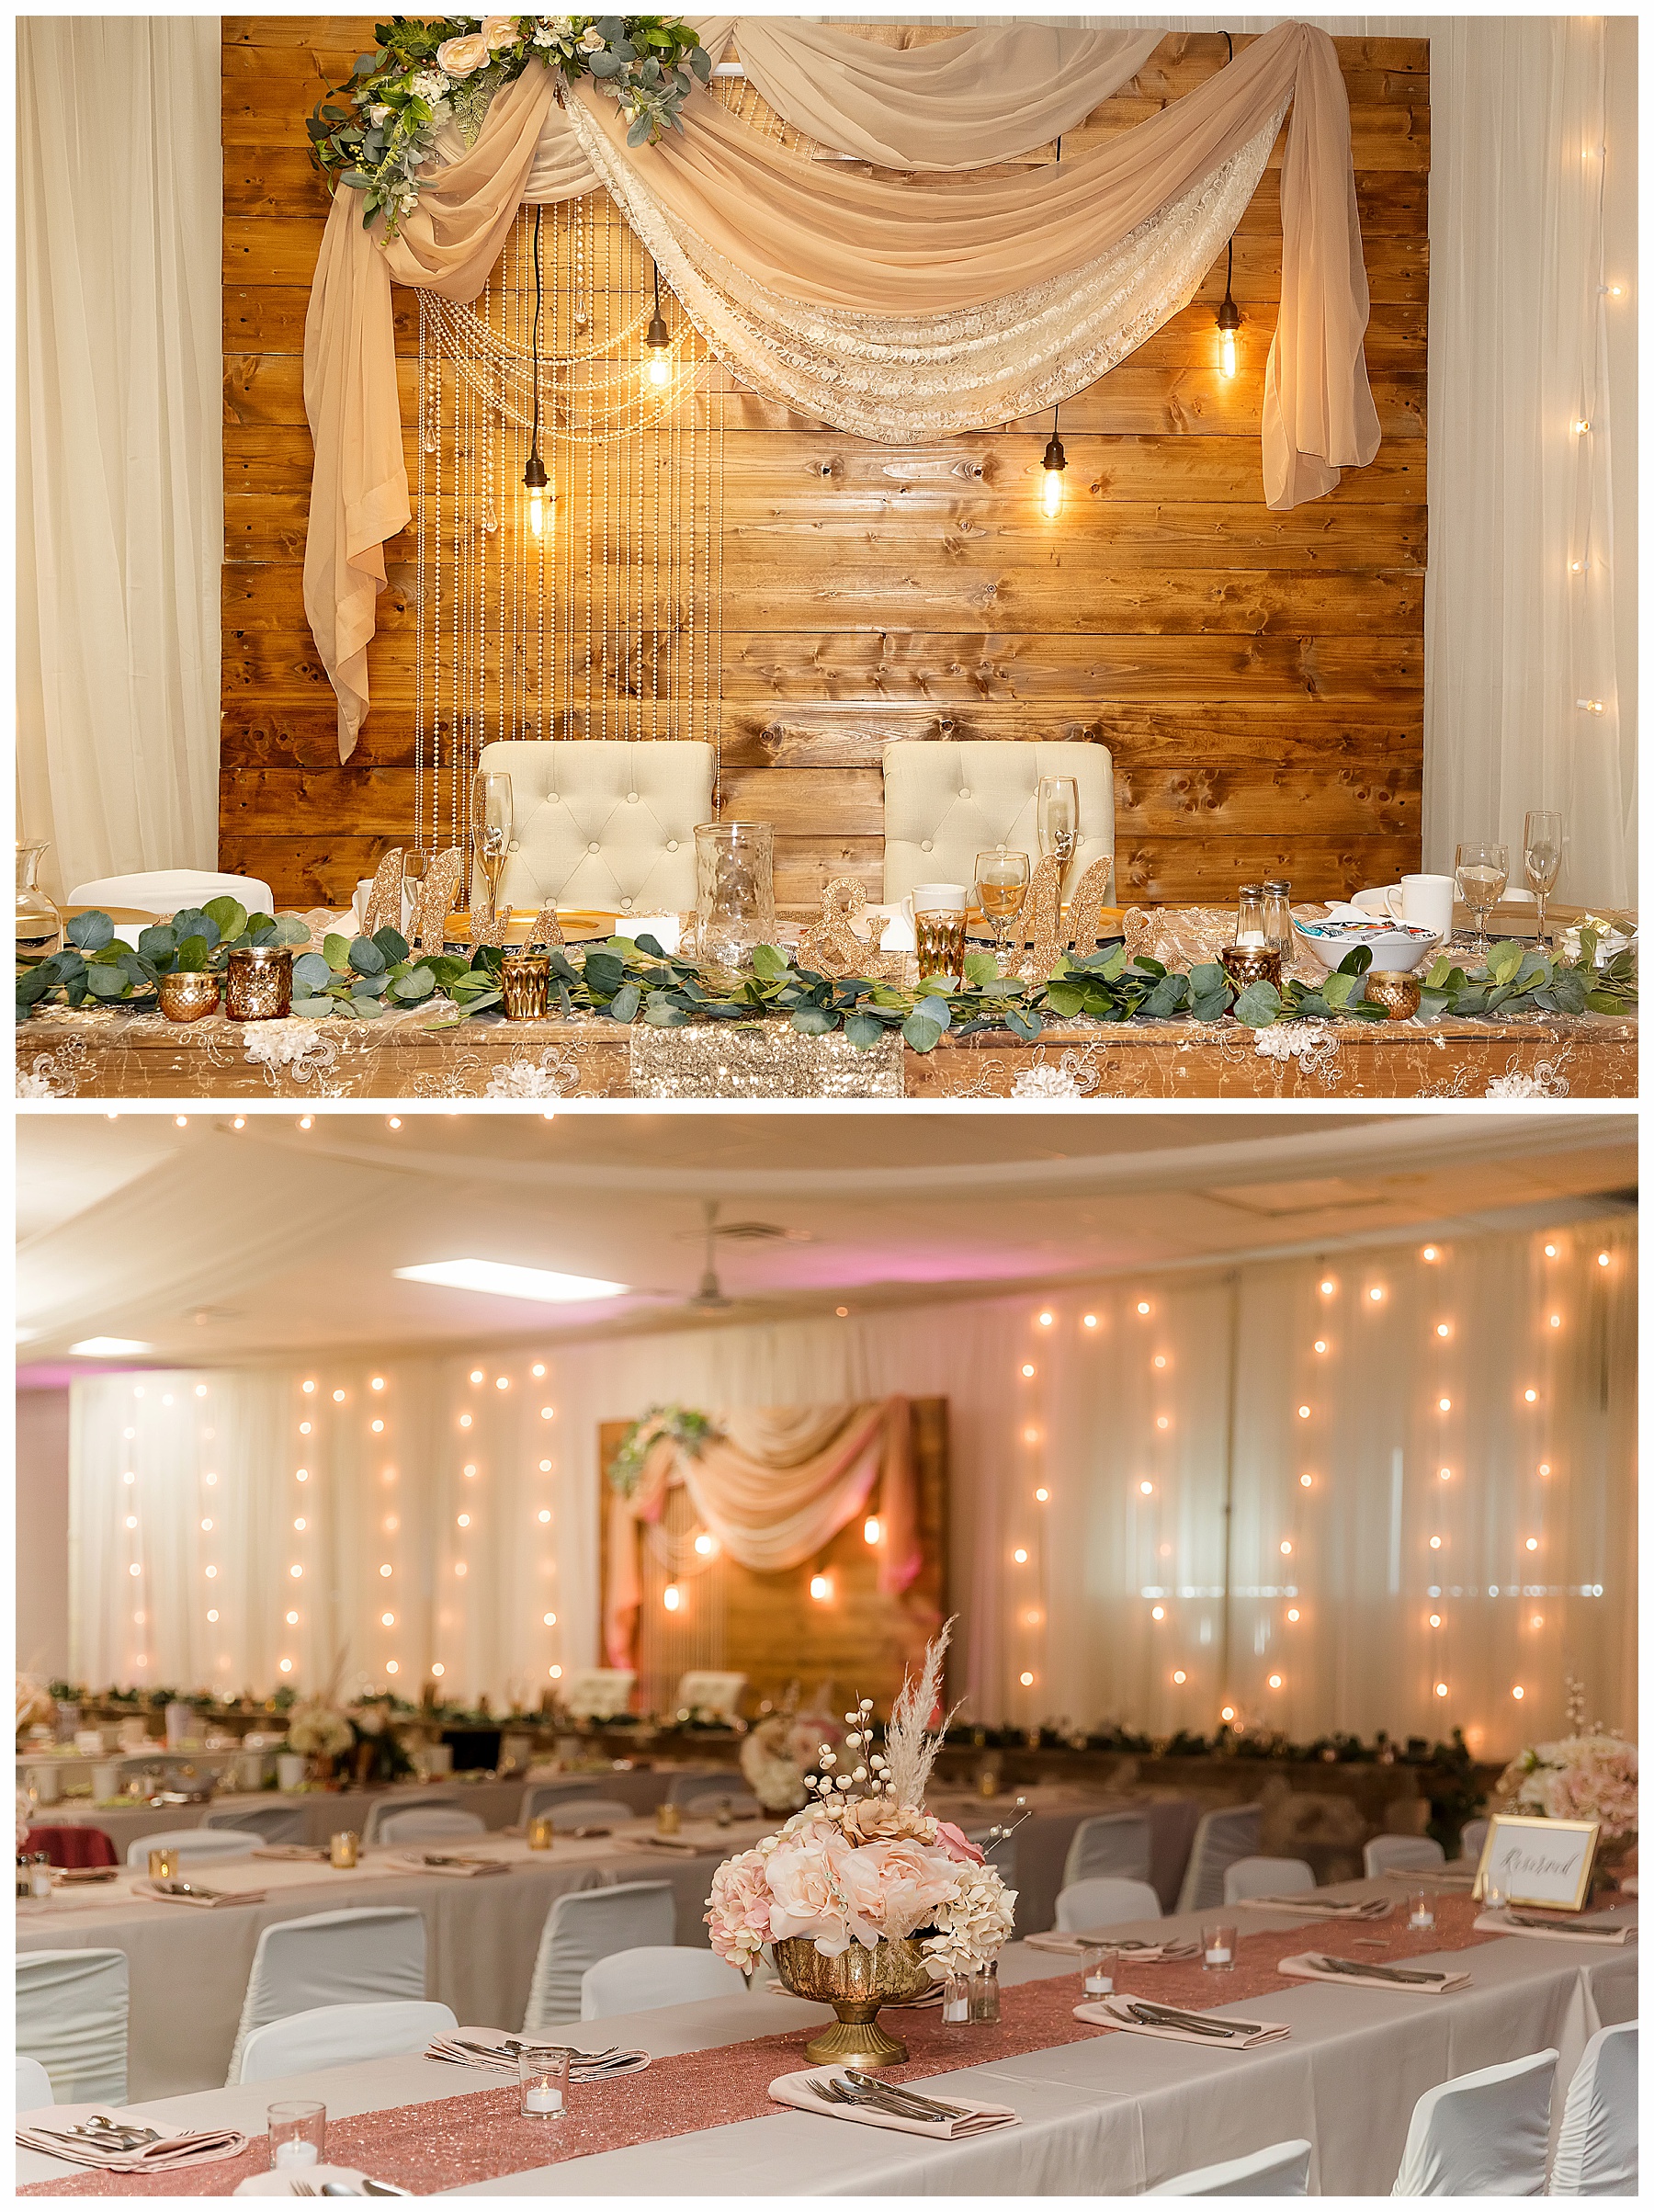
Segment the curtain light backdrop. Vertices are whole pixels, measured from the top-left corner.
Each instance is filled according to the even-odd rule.
[[[958,1690],[977,1720],[1116,1719],[1158,1732],[1215,1727],[1225,1685],[1249,1726],[1443,1734],[1455,1724],[1489,1757],[1563,1727],[1565,1673],[1584,1678],[1594,1716],[1635,1725],[1635,1231],[1621,1218],[1256,1265],[853,1317],[370,1365],[352,1357],[279,1372],[146,1373],[76,1384],[73,1433],[72,1665],[80,1680],[235,1689],[319,1685],[347,1644],[346,1672],[415,1697],[434,1675],[445,1697],[537,1700],[561,1668],[598,1659],[596,1427],[663,1401],[705,1409],[942,1393],[950,1401],[950,1605],[963,1616]]]

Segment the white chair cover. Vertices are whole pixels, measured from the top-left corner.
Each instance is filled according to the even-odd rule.
[[[1150,1859],[1150,1826],[1147,1813],[1120,1813],[1082,1820],[1074,1831],[1065,1860],[1063,1880],[1064,1887],[1093,1877],[1114,1877],[1140,1881],[1148,1879]]]
[[[712,819],[713,749],[702,741],[663,740],[647,742],[503,740],[484,744],[477,759],[478,771],[506,771],[513,780],[514,836],[502,880],[501,900],[535,911],[546,902],[641,915],[685,911],[697,905],[695,827]]]
[[[414,1807],[389,1812],[380,1819],[375,1841],[381,1844],[404,1844],[460,1836],[473,1836],[486,1833],[486,1824],[479,1816],[456,1806]]]
[[[1116,1877],[1093,1877],[1065,1887],[1058,1894],[1056,1928],[1063,1933],[1078,1933],[1108,1927],[1119,1923],[1163,1917],[1158,1894],[1149,1883]]]
[[[610,1826],[629,1822],[640,1817],[634,1808],[618,1799],[579,1797],[566,1799],[550,1807],[539,1807],[539,1810],[550,1810],[558,1826]],[[525,1818],[529,1817],[525,1807]]]
[[[250,914],[274,913],[270,887],[258,879],[211,871],[180,869],[148,871],[90,880],[76,887],[70,894],[67,904],[108,908],[122,906],[153,913],[161,921],[186,908],[199,908],[214,898],[230,897],[240,902]]]
[[[362,1832],[364,1844],[381,1841],[380,1829],[384,1821],[402,1812],[436,1807],[456,1808],[458,1799],[449,1792],[412,1798],[380,1798],[370,1805]]]
[[[1431,1837],[1388,1835],[1373,1837],[1364,1846],[1364,1869],[1369,1878],[1381,1875],[1389,1868],[1428,1870],[1445,1865],[1445,1855],[1441,1845]]]
[[[243,2048],[253,2031],[277,2020],[323,2005],[421,1999],[425,1995],[425,1925],[421,1912],[404,1906],[348,1909],[272,1923],[259,1934],[227,2077],[228,2085],[239,2082]]]
[[[728,1806],[736,1818],[757,1818],[762,1809],[754,1797],[749,1794],[714,1788],[681,1801],[685,1817],[696,1819],[715,1818],[721,1807]]]
[[[1207,1910],[1224,1902],[1223,1878],[1228,1867],[1238,1860],[1256,1854],[1263,1808],[1254,1804],[1212,1811],[1202,1816],[1196,1829],[1176,1907],[1179,1912]]]
[[[1427,2091],[1415,2104],[1402,2161],[1391,2195],[1397,2196],[1531,2196],[1544,2195],[1551,2095],[1558,2053],[1554,2048],[1459,2077]]]
[[[1147,2190],[1144,2194],[1185,2196],[1300,2196],[1308,2195],[1308,2176],[1312,2147],[1308,2140],[1297,2139],[1277,2144],[1240,2158],[1194,2170]]]
[[[541,1814],[554,1813],[562,1807],[589,1802],[608,1802],[598,1798],[596,1783],[591,1780],[569,1779],[529,1785],[525,1789],[517,1817],[519,1824]]]
[[[42,2065],[35,2059],[19,2055],[16,2059],[16,2110],[19,2114],[43,2109],[55,2104],[51,2079]]]
[[[272,1806],[209,1813],[201,1823],[205,1829],[240,1832],[266,1843],[302,1843],[306,1836],[306,1818],[301,1807]]]
[[[1637,2024],[1634,2021],[1601,2028],[1590,2039],[1569,2086],[1553,2159],[1548,2193],[1553,2195],[1637,2195],[1638,2174],[1637,2111]]]
[[[525,2036],[535,2036],[582,2016],[583,1976],[589,1968],[616,1952],[658,1945],[672,1945],[675,1935],[675,1909],[670,1883],[646,1881],[565,1894],[555,1900],[543,1928],[523,2024]]]
[[[581,2019],[593,2020],[708,1999],[745,1995],[747,1984],[740,1971],[709,1951],[689,1946],[640,1946],[611,1954],[588,1968],[582,1978]]]
[[[127,1847],[126,1865],[130,1869],[146,1870],[150,1851],[168,1846],[183,1856],[203,1859],[228,1860],[249,1856],[258,1838],[249,1832],[201,1827],[153,1832],[133,1839]]]
[[[20,1952],[16,1959],[17,2051],[42,2065],[51,2081],[56,2104],[108,2099],[122,2104],[127,2095],[129,1968],[126,1953],[113,1948]]]
[[[459,2023],[447,2004],[423,2000],[323,2006],[290,2015],[252,2031],[242,2047],[238,2081],[244,2083],[267,2081],[380,2058],[420,2055],[435,2038],[453,2034]]]
[[[1223,1902],[1229,1904],[1253,1897],[1304,1894],[1313,1891],[1317,1886],[1313,1867],[1300,1859],[1252,1856],[1233,1862],[1224,1872]]]
[[[919,882],[972,883],[976,853],[1002,845],[1039,857],[1036,801],[1038,780],[1045,776],[1072,777],[1078,784],[1080,837],[1064,884],[1071,891],[1092,863],[1115,854],[1113,761],[1106,746],[1083,742],[897,741],[884,751],[884,899],[898,902]]]
[[[1460,1833],[1459,1856],[1462,1860],[1478,1865],[1491,1823],[1488,1818],[1478,1818],[1466,1823]]]

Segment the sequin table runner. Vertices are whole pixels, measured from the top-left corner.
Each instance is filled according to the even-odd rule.
[[[802,2031],[655,2060],[647,2072],[573,2091],[567,2117],[554,2124],[521,2118],[515,2087],[372,2112],[327,2123],[327,2158],[423,2195],[777,2113],[766,2092],[772,2080],[802,2065]],[[1478,1906],[1469,1899],[1437,1897],[1434,1931],[1408,1930],[1402,1900],[1390,1922],[1355,1925],[1332,1923],[1240,1935],[1235,1969],[1210,1975],[1196,1962],[1127,1967],[1116,1979],[1132,1994],[1183,2006],[1209,2008],[1309,1985],[1281,1976],[1278,1962],[1308,1947],[1331,1956],[1386,1963],[1500,1940],[1473,1930]],[[1078,1972],[1005,1990],[998,2025],[946,2026],[935,2013],[901,2012],[887,2016],[912,2053],[907,2066],[889,2070],[889,2080],[917,2080],[1116,2033],[1073,2018],[1081,1992]],[[21,2195],[226,2195],[249,2175],[268,2170],[267,2146],[261,2138],[245,2155],[192,2172],[144,2178],[84,2173],[23,2189]]]

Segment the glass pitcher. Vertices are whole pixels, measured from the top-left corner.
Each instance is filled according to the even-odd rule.
[[[58,909],[40,888],[36,879],[42,857],[50,846],[46,841],[17,841],[17,930],[16,951],[17,959],[45,958],[60,947],[62,925]]]
[[[728,821],[697,825],[695,832],[697,878],[697,933],[699,959],[716,969],[733,970],[750,968],[754,946],[775,942],[776,918],[774,897],[774,828],[769,822]]]

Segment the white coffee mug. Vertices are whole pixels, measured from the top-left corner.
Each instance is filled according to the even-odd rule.
[[[61,1777],[58,1769],[51,1766],[41,1766],[28,1770],[28,1780],[37,1802],[43,1804],[58,1802],[61,1795]]]
[[[917,884],[901,902],[901,913],[911,923],[916,912],[934,913],[963,913],[968,911],[969,895],[967,886],[948,883]]]
[[[1385,910],[1392,919],[1402,920],[1412,925],[1425,927],[1444,940],[1452,935],[1455,883],[1451,877],[1417,874],[1403,876],[1399,884],[1385,887],[1383,894]]]

